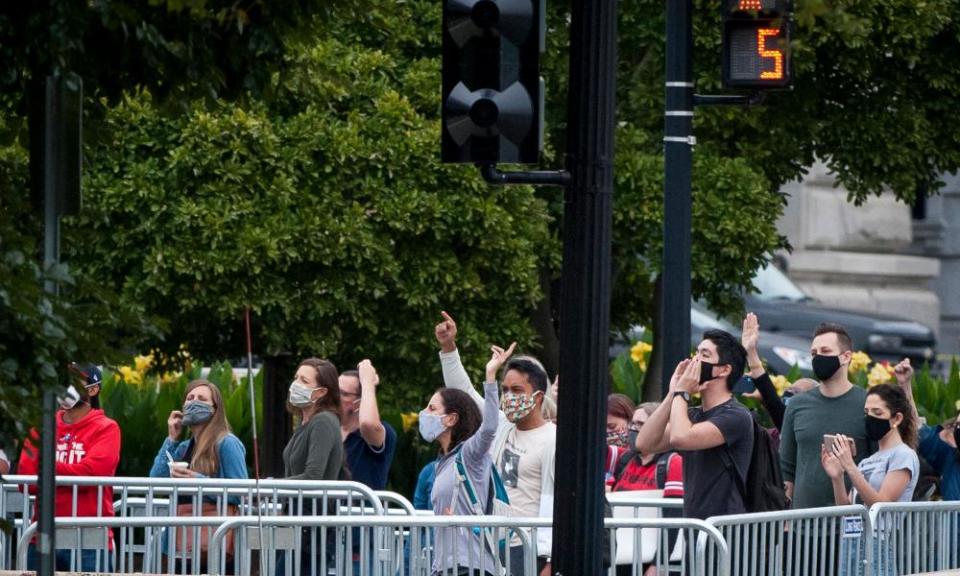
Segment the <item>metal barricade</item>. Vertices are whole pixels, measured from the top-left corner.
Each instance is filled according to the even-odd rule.
[[[960,501],[931,502],[878,503],[871,507],[869,513],[873,529],[873,574],[877,576],[897,575],[939,571],[960,568]]]
[[[97,500],[102,501],[107,491],[112,490],[114,502],[112,509],[118,517],[171,517],[187,515],[194,517],[244,515],[314,515],[341,514],[380,515],[385,512],[380,498],[366,486],[355,482],[268,480],[205,478],[199,479],[144,478],[57,477],[57,489],[70,491],[74,504],[71,517],[75,517],[77,497],[81,490],[95,490]],[[112,536],[115,565],[125,571],[136,569],[159,571],[163,568],[156,554],[152,565],[144,560],[146,549],[157,544],[167,557],[177,561],[168,563],[166,572],[196,573],[203,563],[199,554],[212,530],[170,528],[165,531],[131,524],[120,527]],[[0,569],[8,569],[12,560],[10,551],[20,540],[33,515],[29,505],[13,512],[14,533],[2,535],[4,553],[0,558]],[[35,476],[10,476],[0,490],[0,511],[8,511],[15,496],[29,502],[29,487],[37,482]],[[98,518],[107,519],[106,512],[98,509]],[[391,500],[402,507],[399,497]],[[76,568],[75,554],[70,567]]]
[[[712,517],[706,521],[719,529],[730,550],[730,576],[858,576],[868,573],[871,557],[872,526],[867,508],[856,505]]]
[[[616,532],[615,549],[611,556],[611,574],[615,571],[617,566],[629,566],[632,575],[643,575],[645,566],[656,565],[659,573],[663,574],[684,569],[684,558],[693,556],[684,554],[684,544],[689,541],[682,528],[662,529],[647,528],[642,530],[620,530]],[[679,498],[663,498],[661,489],[652,491],[613,492],[606,494],[607,500],[612,510],[613,518],[620,519],[641,519],[664,518],[665,511],[682,511],[683,500]],[[620,568],[621,573],[627,568]]]

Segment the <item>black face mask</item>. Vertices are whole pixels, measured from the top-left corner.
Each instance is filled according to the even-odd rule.
[[[628,430],[628,444],[627,448],[631,450],[636,450],[636,443],[638,435],[638,430]]]
[[[814,373],[819,380],[823,381],[828,379],[834,375],[841,367],[839,356],[826,356],[817,354],[812,358],[812,366]]]
[[[713,374],[713,370],[716,365],[712,363],[701,360],[701,367],[699,380],[699,384],[702,385],[708,381],[714,378]]]
[[[878,441],[884,437],[891,429],[890,420],[878,418],[870,415],[865,415],[865,430],[867,439],[871,441]]]
[[[954,430],[953,435],[955,442],[957,453],[958,459],[960,459],[960,427],[955,427]]]

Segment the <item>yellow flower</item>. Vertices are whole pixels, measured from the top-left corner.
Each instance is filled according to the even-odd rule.
[[[147,355],[136,356],[134,360],[135,370],[142,373],[147,371],[153,365],[154,359],[152,352],[151,354]]]
[[[630,350],[632,360],[637,363],[641,370],[646,370],[647,360],[648,355],[652,349],[652,345],[642,341],[638,341]]]
[[[402,428],[404,432],[409,432],[414,426],[418,424],[418,412],[410,412],[408,413],[402,413],[401,416],[402,424]]]
[[[858,351],[853,353],[848,369],[849,375],[854,375],[866,369],[872,361],[870,357],[864,352]]]
[[[878,363],[873,366],[868,374],[868,387],[872,387],[890,382],[894,376],[893,367],[886,363]]]
[[[117,369],[125,383],[138,385],[141,384],[143,380],[142,374],[129,366],[121,366]]]
[[[771,380],[777,391],[778,395],[782,396],[785,391],[791,386],[791,382],[783,375],[776,375],[771,377]]]

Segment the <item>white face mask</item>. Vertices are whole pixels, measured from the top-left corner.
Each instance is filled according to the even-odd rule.
[[[72,409],[77,404],[82,401],[79,393],[73,385],[67,387],[65,396],[58,396],[58,402],[61,409],[66,411]]]
[[[447,427],[443,424],[442,419],[445,415],[432,414],[424,410],[420,412],[418,420],[419,431],[424,440],[428,442],[432,442],[446,431]]]
[[[306,386],[294,380],[289,387],[288,401],[292,405],[299,408],[304,408],[309,406],[313,403],[312,394],[315,389]]]

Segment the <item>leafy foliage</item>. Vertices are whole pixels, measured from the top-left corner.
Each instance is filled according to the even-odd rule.
[[[458,312],[465,348],[513,339],[530,342],[533,337],[524,314],[539,298],[537,266],[542,250],[556,249],[547,229],[550,216],[528,188],[490,189],[473,173],[439,164],[435,152],[438,124],[418,113],[399,88],[397,62],[387,53],[361,49],[332,39],[291,47],[289,72],[277,77],[277,105],[288,113],[278,116],[262,104],[191,104],[188,114],[166,115],[145,89],[125,97],[118,106],[108,108],[94,144],[88,148],[87,210],[67,226],[72,258],[107,288],[169,320],[169,335],[162,347],[167,353],[185,342],[200,359],[242,350],[240,320],[244,306],[251,306],[257,319],[255,341],[262,354],[283,351],[331,357],[343,367],[370,356],[385,376],[387,398],[417,403],[438,383],[432,328],[440,308]],[[480,367],[483,354],[472,354],[473,366]]]

